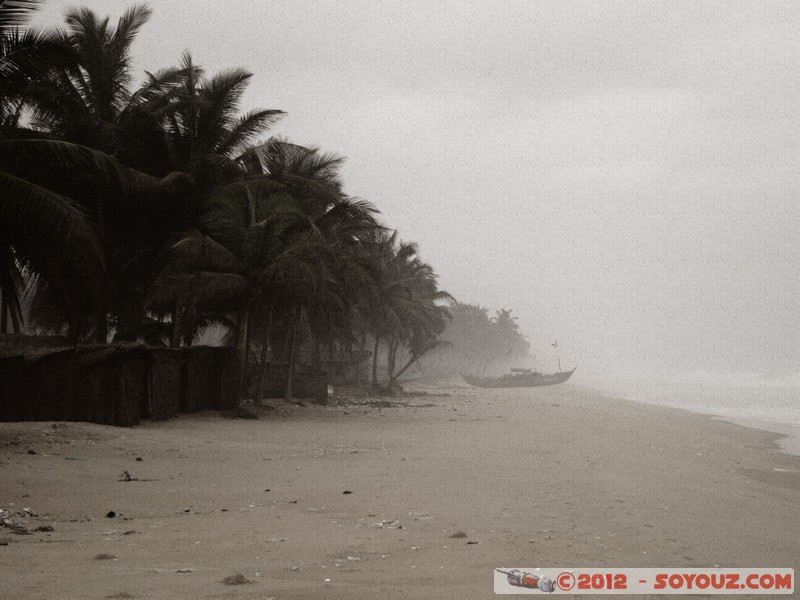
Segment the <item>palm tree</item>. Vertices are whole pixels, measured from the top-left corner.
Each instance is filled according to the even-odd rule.
[[[196,314],[221,313],[235,315],[235,367],[240,388],[244,384],[250,336],[250,321],[254,307],[260,304],[273,304],[281,299],[282,294],[295,291],[303,273],[308,272],[318,248],[317,242],[307,236],[296,236],[293,230],[303,223],[303,217],[289,205],[268,212],[255,199],[257,190],[246,181],[216,188],[208,210],[200,220],[198,230],[184,236],[173,245],[171,261],[156,283],[152,297],[154,304],[170,305],[177,302],[183,309]]]
[[[63,42],[73,50],[78,60],[74,64],[59,71],[36,90],[35,119],[42,127],[64,139],[103,151],[110,155],[117,155],[119,148],[119,119],[132,97],[130,86],[132,80],[130,50],[136,36],[151,15],[151,10],[143,5],[137,5],[127,10],[113,29],[109,25],[109,18],[100,19],[89,9],[70,9],[66,16],[67,31],[62,34]]]
[[[511,310],[502,308],[494,312],[494,317],[490,317],[489,309],[476,305],[456,302],[451,307],[452,319],[442,337],[447,340],[450,349],[439,354],[428,366],[440,373],[467,372],[478,373],[507,368],[515,361],[529,358],[530,346],[525,336],[521,333]]]
[[[192,174],[203,188],[236,180],[246,170],[243,160],[251,151],[253,142],[286,113],[271,109],[258,109],[239,115],[239,104],[252,76],[251,72],[241,69],[226,70],[207,79],[203,68],[194,63],[191,54],[186,52],[178,68],[161,76],[176,76],[176,84],[163,92],[160,97],[169,99],[159,114],[161,126],[167,134],[168,154],[173,168]]]
[[[241,98],[252,75],[240,69],[223,72],[210,78],[205,77],[204,70],[194,62],[187,51],[178,67],[147,75],[147,82],[132,98],[128,108],[120,117],[121,122],[150,140],[150,148],[160,145],[156,152],[140,155],[132,152],[125,153],[133,163],[145,165],[148,158],[162,169],[187,173],[195,184],[190,204],[193,208],[192,222],[196,223],[200,215],[213,209],[218,188],[241,180],[248,173],[242,155],[249,153],[249,143],[285,114],[278,110],[258,110],[239,116],[238,109]],[[190,307],[182,306],[179,295],[170,310],[172,330],[171,345],[178,345],[193,330]],[[135,143],[122,147],[135,150]]]
[[[307,322],[313,334],[320,335],[320,317],[343,303],[341,279],[349,247],[357,242],[359,233],[375,227],[373,207],[368,203],[346,197],[342,192],[338,169],[342,159],[280,140],[270,141],[246,153],[242,162],[249,174],[246,178],[214,189],[195,234],[184,238],[175,246],[176,258],[159,283],[161,291],[154,296],[162,302],[173,301],[195,314],[224,310],[234,314],[237,325],[234,340],[238,377],[243,382],[252,338],[250,323],[256,315],[260,328],[257,395],[263,391],[263,377],[270,344],[276,356],[288,364],[286,398],[292,399],[291,384],[301,330]]]
[[[2,241],[5,271],[15,264],[19,273],[38,274],[61,294],[68,294],[68,286],[78,296],[97,301],[100,291],[89,275],[104,270],[103,257],[95,226],[88,217],[84,208],[68,196],[63,182],[77,172],[91,175],[101,181],[118,181],[126,179],[127,171],[114,160],[100,152],[72,144],[51,140],[2,139],[0,143],[0,237]],[[18,320],[19,294],[21,290],[20,276],[2,277],[5,310],[15,310],[16,314],[11,320]],[[70,312],[69,302],[63,302],[68,322],[76,316]]]
[[[449,310],[439,302],[453,300],[449,293],[437,289],[436,276],[431,266],[421,261],[417,254],[417,245],[413,243],[398,242],[397,232],[388,233],[384,232],[376,238],[372,255],[375,283],[376,301],[367,316],[374,341],[372,372],[372,385],[378,385],[377,367],[378,357],[381,341],[387,341],[387,352],[388,390],[392,389],[401,375],[423,355],[437,345],[437,337],[444,329],[449,316]],[[395,373],[397,353],[401,346],[406,346],[410,355],[409,361],[399,372]]]
[[[366,277],[361,276],[356,249],[364,236],[376,230],[375,209],[369,202],[347,197],[344,193],[339,171],[344,159],[334,154],[324,154],[317,149],[299,146],[280,139],[272,139],[244,156],[244,163],[249,171],[264,173],[271,187],[270,200],[289,204],[303,215],[304,221],[293,234],[314,237],[320,244],[318,255],[304,285],[297,286],[287,302],[277,307],[285,316],[276,320],[278,331],[282,322],[286,344],[276,344],[277,348],[285,347],[288,365],[286,398],[290,399],[299,325],[303,316],[311,334],[315,364],[319,366],[319,347],[325,337],[331,343],[333,330],[338,329],[341,336],[347,327],[350,299],[358,292],[357,281],[365,281]]]
[[[77,207],[67,199],[20,176],[18,170],[21,146],[9,140],[21,134],[20,117],[25,106],[25,94],[30,84],[50,72],[54,64],[64,64],[70,60],[70,54],[54,35],[24,27],[28,18],[42,3],[36,0],[18,0],[14,1],[0,1],[0,240],[0,322],[0,333],[7,333],[9,317],[16,332],[21,330],[22,316],[20,296],[26,284],[24,273],[26,257],[35,261],[43,245],[55,239],[63,241],[70,231],[80,230],[87,234],[85,222]],[[34,235],[42,241],[32,244]]]
[[[131,79],[130,66],[130,47],[136,34],[149,17],[151,11],[143,6],[135,6],[125,13],[114,30],[109,27],[109,19],[100,20],[88,9],[70,10],[67,15],[67,33],[60,33],[62,43],[70,48],[76,58],[74,62],[52,71],[46,79],[31,87],[27,93],[33,104],[34,122],[38,127],[63,140],[97,150],[109,156],[117,156],[119,147],[116,121],[129,96],[128,85]],[[93,273],[91,279],[99,283],[97,287],[102,293],[95,297],[95,307],[89,307],[95,314],[95,328],[98,341],[106,342],[109,311],[125,294],[120,291],[119,264],[126,262],[116,238],[119,231],[114,231],[115,210],[112,199],[125,195],[115,182],[78,171],[64,186],[68,194],[77,200],[90,217],[98,238],[103,256],[103,266]]]
[[[73,9],[66,14],[67,30],[61,37],[77,58],[75,63],[58,69],[28,93],[33,101],[35,123],[52,135],[99,150],[161,178],[127,177],[125,182],[102,181],[79,173],[69,184],[69,194],[78,200],[90,216],[101,243],[105,268],[92,274],[103,293],[94,307],[96,339],[106,342],[110,317],[115,322],[119,336],[135,336],[145,322],[143,290],[156,274],[152,267],[164,245],[175,232],[186,229],[198,212],[194,181],[188,175],[168,171],[168,149],[160,119],[176,102],[176,90],[184,75],[178,68],[150,74],[141,89],[131,94],[130,48],[135,38],[152,13],[144,4],[128,9],[114,28],[87,9]]]
[[[26,94],[32,84],[42,79],[55,69],[74,63],[76,56],[56,33],[25,27],[26,20],[41,3],[39,0],[23,0],[15,2],[0,2],[0,125],[6,136],[20,127],[20,118],[26,105]]]

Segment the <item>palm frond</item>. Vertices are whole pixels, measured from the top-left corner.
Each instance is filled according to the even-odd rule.
[[[175,95],[177,86],[181,83],[184,75],[182,70],[177,68],[166,68],[153,73],[145,71],[145,80],[141,87],[132,94],[130,101],[123,111],[124,114],[134,109],[141,108],[146,106],[155,112],[165,111],[169,102]],[[164,106],[153,106],[155,104]]]
[[[195,64],[190,51],[183,51],[179,64],[179,68],[183,78],[183,82],[184,90],[188,96],[193,97],[199,86],[205,71],[201,66]]]
[[[73,250],[81,246],[92,253],[99,262],[99,246],[92,227],[80,206],[68,198],[6,172],[0,171],[0,226],[5,242],[19,248],[46,243],[52,244],[52,250],[56,253]]]
[[[238,256],[227,247],[211,237],[198,233],[187,235],[172,245],[172,257],[168,266],[169,272],[188,272],[200,270],[223,273],[242,273],[243,265]]]
[[[44,164],[51,170],[67,171],[89,173],[99,175],[109,182],[122,180],[130,171],[113,158],[102,152],[71,143],[58,140],[23,139],[21,140],[0,140],[0,165],[10,173],[28,172],[33,164],[40,170]]]
[[[0,31],[0,84],[10,86],[15,85],[20,86],[35,79],[44,77],[55,69],[68,64],[74,60],[74,55],[61,38],[54,33],[37,29],[13,29],[8,31]]]
[[[152,15],[152,11],[146,4],[139,4],[131,7],[125,12],[118,22],[111,46],[112,51],[127,55],[132,44],[136,36]]]
[[[18,27],[24,25],[34,12],[36,10],[44,4],[44,0],[2,0],[0,3],[0,30],[4,30],[12,27]]]
[[[175,299],[180,299],[181,303],[198,309],[242,300],[249,290],[246,277],[233,273],[224,273],[201,271],[191,273],[169,275],[158,280],[153,287],[151,298],[153,302],[168,305],[172,304]]]
[[[235,153],[240,153],[238,160],[242,158],[241,153],[246,151],[248,144],[257,136],[261,134],[282,118],[286,113],[280,110],[259,110],[249,112],[235,120],[227,129],[225,136],[218,143],[215,149],[218,153],[230,156]]]
[[[116,29],[110,30],[108,17],[101,20],[89,9],[72,9],[68,11],[66,18],[69,34],[69,42],[79,56],[80,68],[70,74],[90,110],[95,116],[107,121],[112,121],[124,108],[130,97],[128,87],[132,78],[130,70],[130,49],[135,36],[151,15],[151,10],[142,4],[129,8],[119,20]]]
[[[375,219],[375,215],[379,212],[376,206],[368,201],[355,199],[345,199],[338,202],[314,221],[315,226],[327,237],[335,234],[341,242],[347,240],[347,236],[353,236],[369,230],[374,230],[380,228]]]

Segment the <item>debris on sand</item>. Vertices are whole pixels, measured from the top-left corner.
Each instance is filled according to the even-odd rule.
[[[372,524],[373,527],[384,529],[403,529],[403,527],[399,521],[395,520],[384,520]]]
[[[181,568],[173,569],[156,568],[152,570],[157,573],[195,573],[197,569],[186,567]]]
[[[0,528],[6,528],[15,534],[20,535],[29,535],[35,532],[51,532],[55,530],[51,525],[44,525],[31,529],[25,526],[29,518],[38,516],[29,508],[22,509],[0,509]]]
[[[157,481],[157,479],[141,479],[137,477],[133,477],[129,472],[130,471],[125,470],[122,474],[118,476],[118,481],[122,482],[145,481],[143,482],[152,481]]]
[[[457,532],[449,536],[451,538],[455,538],[457,539],[462,538],[466,538],[469,536],[464,532]]]
[[[222,581],[223,584],[230,585],[234,585],[251,584],[254,582],[248,580],[243,574],[239,573],[237,574],[225,577]]]
[[[107,553],[101,553],[96,555],[95,554],[94,560],[117,560],[117,558],[115,555]]]
[[[424,512],[408,512],[409,516],[411,516],[414,521],[429,520],[433,519],[430,513]]]

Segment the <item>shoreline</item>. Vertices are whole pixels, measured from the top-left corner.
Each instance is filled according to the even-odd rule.
[[[342,406],[281,407],[256,421],[230,420],[206,412],[128,429],[78,423],[0,423],[0,508],[28,506],[39,517],[23,519],[25,528],[50,524],[55,531],[19,536],[0,528],[0,560],[14,598],[312,598],[491,598],[495,566],[564,567],[792,567],[796,561],[800,526],[800,458],[779,451],[778,435],[679,409],[608,397],[566,384],[531,392],[424,386],[425,395],[358,401]],[[237,574],[254,583],[230,587],[221,581]],[[119,480],[126,470],[135,480]]]
[[[781,450],[789,455],[800,456],[800,423],[789,423],[761,418],[726,414],[721,411],[704,410],[702,406],[694,408],[690,405],[684,405],[648,399],[643,395],[639,398],[630,397],[633,393],[616,393],[608,390],[601,384],[578,384],[576,387],[614,399],[633,402],[649,406],[673,408],[694,414],[756,430],[766,431],[777,435],[776,443]]]

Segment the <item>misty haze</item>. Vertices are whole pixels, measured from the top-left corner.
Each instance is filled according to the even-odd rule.
[[[653,587],[614,587],[616,569],[763,570],[760,590],[743,583],[730,594],[791,593],[800,536],[800,209],[797,171],[800,164],[800,7],[789,0],[702,2],[414,0],[405,3],[358,0],[244,1],[0,0],[0,557],[8,598],[488,598],[500,593],[568,592],[560,573],[599,568],[588,592],[659,594]],[[724,592],[680,586],[670,580],[671,593]]]

